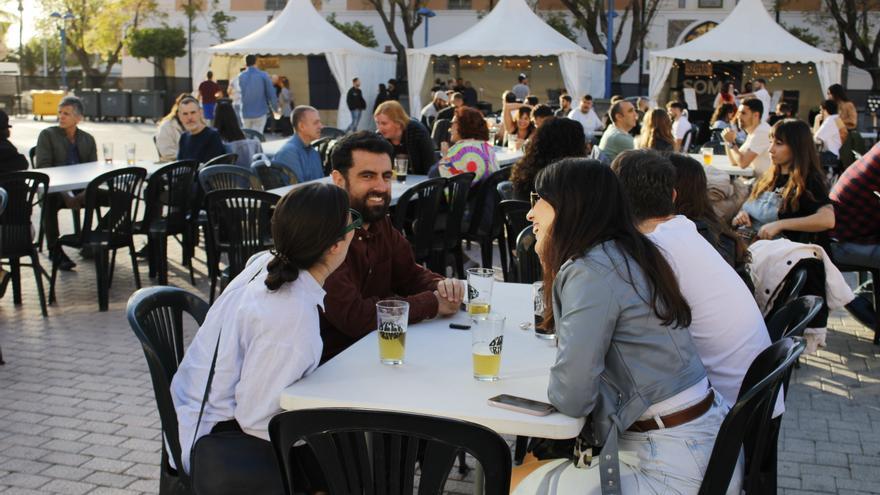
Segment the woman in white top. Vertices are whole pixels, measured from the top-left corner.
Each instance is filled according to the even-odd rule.
[[[176,160],[178,155],[180,137],[185,131],[183,126],[178,117],[178,112],[179,102],[185,97],[192,96],[186,93],[183,93],[178,96],[169,113],[160,121],[157,133],[154,139],[161,162],[172,161]]]
[[[822,144],[825,152],[833,154],[835,158],[839,158],[840,150],[848,132],[844,123],[839,116],[837,103],[833,100],[829,99],[822,102],[820,106],[820,113],[816,118],[814,122],[813,132],[815,141]]]
[[[171,392],[179,424],[179,436],[185,470],[190,471],[189,453],[195,441],[213,431],[239,430],[264,440],[266,449],[272,450],[267,429],[270,418],[281,412],[279,404],[282,391],[317,368],[323,349],[319,324],[318,307],[323,305],[324,296],[323,283],[344,261],[355,229],[361,224],[360,215],[349,208],[347,192],[333,185],[313,183],[292,190],[277,203],[272,221],[273,251],[255,256],[242,273],[233,280],[210,309],[204,323],[195,336],[171,384]],[[215,349],[218,353],[210,392],[200,424],[198,418]],[[225,473],[227,479],[235,474]]]

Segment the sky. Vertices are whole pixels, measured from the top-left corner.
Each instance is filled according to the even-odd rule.
[[[23,38],[25,43],[36,34],[36,21],[41,13],[41,9],[38,0],[23,0],[23,5],[24,9],[23,13],[24,21]],[[17,48],[19,44],[19,24],[12,25],[7,34],[6,43],[9,48]],[[0,8],[17,15],[18,13],[18,0],[0,0]]]

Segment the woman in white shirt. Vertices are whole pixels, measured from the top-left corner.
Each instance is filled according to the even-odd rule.
[[[317,368],[323,349],[319,324],[318,307],[323,305],[324,296],[323,283],[344,261],[355,229],[361,224],[360,214],[350,209],[347,192],[333,185],[314,183],[292,190],[277,203],[272,221],[272,233],[276,249],[255,256],[242,273],[233,280],[210,309],[204,323],[195,336],[171,384],[171,392],[179,424],[179,436],[185,471],[190,472],[190,449],[199,438],[214,431],[238,431],[265,440],[265,448],[272,452],[267,428],[271,418],[281,412],[279,404],[282,391]],[[215,350],[217,358],[209,395],[200,423],[199,415]],[[234,473],[224,473],[226,479],[234,477]]]
[[[192,96],[186,93],[182,93],[177,98],[170,111],[160,122],[154,139],[161,162],[172,161],[177,159],[180,137],[185,131],[185,130],[177,115],[178,111],[179,103],[183,97]]]
[[[822,102],[820,106],[820,113],[815,120],[813,129],[814,139],[824,147],[824,151],[833,154],[835,159],[839,158],[840,150],[848,132],[843,122],[838,115],[838,106],[835,101],[830,99]]]

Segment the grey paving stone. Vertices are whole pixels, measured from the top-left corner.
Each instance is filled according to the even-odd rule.
[[[62,465],[54,465],[43,471],[42,475],[57,479],[78,481],[81,480],[92,473],[92,470]]]
[[[96,472],[86,477],[85,481],[96,485],[105,486],[116,488],[125,488],[137,480],[137,478],[130,476],[105,472]]]
[[[77,467],[83,464],[93,458],[90,456],[57,452],[52,452],[41,458],[41,461],[52,464]]]
[[[101,471],[113,473],[122,473],[133,465],[129,462],[104,458],[95,458],[84,463],[81,467],[98,471]]]
[[[39,488],[49,482],[50,478],[43,476],[17,472],[13,472],[0,479],[0,483],[14,487],[33,489]]]
[[[56,479],[51,481],[42,487],[40,489],[53,493],[73,495],[80,495],[88,493],[96,486],[92,484],[65,480]]]

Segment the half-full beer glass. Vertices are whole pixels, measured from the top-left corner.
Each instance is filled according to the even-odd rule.
[[[377,302],[377,316],[379,349],[380,359],[383,364],[398,365],[403,364],[404,360],[406,335],[408,320],[409,303],[401,300],[385,300]]]
[[[485,314],[490,312],[491,306],[492,291],[494,284],[494,270],[490,268],[472,268],[467,270],[468,294],[468,311],[470,315]]]
[[[473,375],[475,379],[482,381],[493,381],[498,380],[499,376],[503,343],[503,333],[505,317],[496,313],[489,313],[472,316],[472,345]]]

